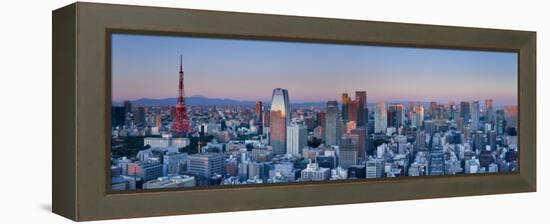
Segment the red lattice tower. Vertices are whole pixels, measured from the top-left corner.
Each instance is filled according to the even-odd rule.
[[[182,67],[182,58],[180,54],[180,61],[179,84],[179,94],[176,106],[175,117],[172,124],[171,131],[176,135],[186,135],[192,131],[191,127],[189,124],[189,119],[186,110],[185,102],[184,83],[184,73]]]

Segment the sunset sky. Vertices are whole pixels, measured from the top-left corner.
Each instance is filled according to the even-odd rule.
[[[513,53],[373,46],[246,40],[114,34],[112,38],[112,91],[113,101],[132,100],[143,98],[163,98],[176,97],[179,67],[179,56],[183,54],[183,64],[185,75],[186,96],[200,95],[212,98],[227,98],[241,100],[259,100],[270,101],[273,88],[288,88],[291,103],[317,101],[340,100],[342,92],[347,92],[353,97],[355,90],[367,90],[369,103],[380,101],[436,101],[440,102],[494,99],[495,104],[517,105],[517,54]]]

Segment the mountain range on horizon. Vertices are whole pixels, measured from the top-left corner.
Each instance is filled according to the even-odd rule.
[[[209,98],[204,96],[198,95],[194,95],[186,98],[186,104],[190,106],[210,105],[219,106],[254,106],[256,102],[247,100],[240,100],[224,98]],[[177,98],[174,97],[170,98],[163,98],[159,99],[147,98],[142,98],[135,100],[131,100],[131,104],[138,106],[172,106],[176,104]],[[302,102],[292,103],[291,101],[291,105],[306,106],[318,106],[322,107],[326,105],[326,102]],[[112,105],[116,105],[120,106],[124,103],[120,101],[114,101]],[[271,102],[269,101],[262,101],[264,106],[269,106]],[[403,101],[397,101],[393,102],[388,100],[387,103],[403,103]],[[425,106],[429,106],[429,102],[419,102]],[[369,107],[374,105],[374,102],[366,103]]]
[[[185,98],[185,103],[190,106],[205,105],[215,105],[220,106],[237,105],[241,105],[245,106],[250,105],[255,105],[255,101],[249,101],[229,99],[214,98],[210,98],[203,96],[197,95],[192,96]],[[142,98],[135,100],[131,100],[131,104],[139,106],[171,106],[175,105],[177,101],[177,97],[172,97],[170,98],[163,98],[159,99],[147,98]],[[113,102],[113,104],[118,105],[122,105],[122,102]]]

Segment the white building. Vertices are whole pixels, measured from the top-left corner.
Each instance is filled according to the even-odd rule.
[[[387,126],[387,112],[386,107],[384,102],[380,102],[376,104],[375,109],[375,116],[374,114],[375,122],[375,132],[378,133],[382,133],[386,132]]]
[[[381,178],[383,175],[385,166],[384,168],[384,166],[385,164],[382,159],[373,159],[371,158],[367,161],[366,166],[366,177],[367,179],[374,178]]]
[[[319,167],[317,163],[311,163],[307,165],[307,168],[301,171],[301,177],[300,179],[304,181],[318,181],[329,180],[331,176],[331,170],[328,168]]]
[[[293,123],[287,127],[287,153],[293,155],[297,156],[301,155],[301,152],[303,148],[307,145],[307,127],[304,125]]]
[[[343,180],[347,179],[348,174],[348,170],[340,167],[336,167],[336,168],[331,170],[331,176],[330,180]]]
[[[143,189],[168,188],[189,187],[193,187],[196,185],[195,178],[191,176],[183,175],[173,175],[175,176],[160,177],[156,179],[147,182],[143,184]]]
[[[478,159],[474,158],[465,161],[465,173],[469,173],[468,174],[472,173],[476,173],[480,172],[480,164]]]
[[[190,144],[190,140],[187,138],[175,138],[168,134],[164,134],[166,135],[162,135],[162,137],[145,137],[144,140],[144,146],[148,145],[152,148],[161,147],[159,148],[172,147],[182,148],[187,146]]]
[[[415,107],[414,106],[413,113],[411,119],[411,124],[417,127],[421,127],[423,123],[424,117],[424,110],[423,106],[419,105]]]

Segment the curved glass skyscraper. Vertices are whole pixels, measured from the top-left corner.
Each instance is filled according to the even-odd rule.
[[[270,145],[272,146],[273,154],[286,154],[286,141],[287,127],[290,122],[290,112],[288,91],[285,89],[277,88],[273,90],[271,107],[270,112],[270,138],[269,136]]]

